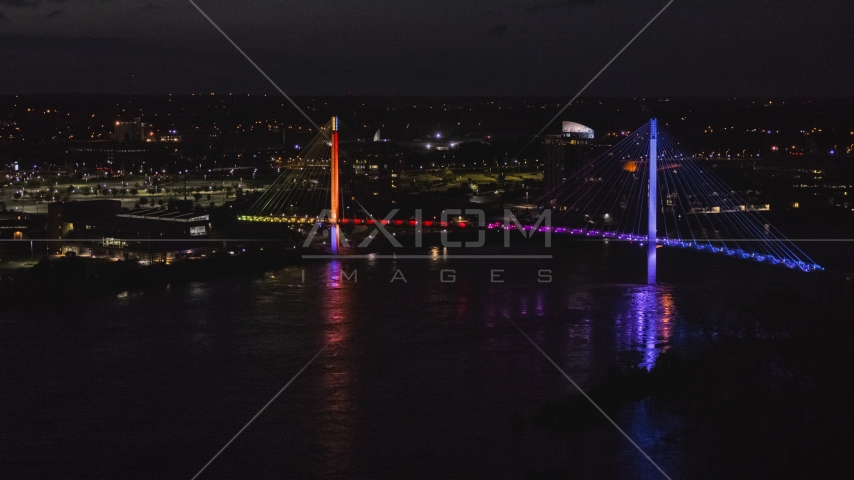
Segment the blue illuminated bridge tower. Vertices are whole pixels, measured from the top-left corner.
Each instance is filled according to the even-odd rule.
[[[748,202],[723,182],[714,172],[710,162],[691,153],[653,119],[639,129],[626,135],[622,140],[595,158],[586,162],[561,184],[547,191],[534,202],[539,206],[527,219],[531,223],[547,209],[551,209],[553,232],[636,243],[647,247],[647,284],[654,285],[657,281],[657,249],[668,247],[696,250],[808,271],[821,270],[805,253],[761,216],[770,206]]]
[[[653,193],[658,191],[657,180],[657,119],[652,119],[649,124],[649,159],[648,163],[649,167],[648,218],[648,250],[647,271],[648,285],[656,285],[656,261],[657,239],[657,196]]]

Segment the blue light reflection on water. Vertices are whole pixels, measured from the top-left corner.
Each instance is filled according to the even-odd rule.
[[[618,335],[616,347],[620,350],[634,350],[641,353],[643,360],[638,366],[651,369],[661,352],[669,347],[676,310],[673,296],[666,287],[652,286],[639,286],[627,289],[625,307],[615,312],[615,324],[624,327],[615,329]]]

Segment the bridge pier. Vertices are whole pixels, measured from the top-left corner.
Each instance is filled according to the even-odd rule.
[[[647,273],[648,285],[655,285],[657,282],[657,270],[656,266],[657,254],[657,211],[658,197],[657,193],[658,189],[657,184],[657,120],[653,118],[650,122],[649,177],[649,200],[648,223],[648,252]]]
[[[330,226],[330,232],[331,254],[338,254],[338,249],[340,242],[340,226],[337,224],[335,224]]]

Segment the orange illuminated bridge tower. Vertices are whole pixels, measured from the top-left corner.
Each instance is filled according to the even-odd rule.
[[[331,121],[331,178],[330,221],[334,224],[338,222],[340,190],[339,189],[339,142],[338,121],[338,117],[333,117]]]
[[[297,155],[290,159],[280,160],[278,168],[280,175],[248,210],[245,214],[238,216],[238,220],[245,221],[288,224],[289,228],[302,232],[319,222],[329,227],[331,246],[336,253],[340,242],[341,204],[341,166],[339,144],[339,134],[341,127],[338,117],[333,117],[311,141],[302,147]],[[320,212],[329,212],[328,215],[319,215]],[[329,183],[325,182],[328,174]]]
[[[331,224],[330,234],[332,253],[338,253],[340,233],[338,222],[339,214],[339,201],[340,197],[339,180],[339,124],[338,117],[332,117],[331,122],[331,137],[330,180],[331,186],[330,211],[329,220]]]

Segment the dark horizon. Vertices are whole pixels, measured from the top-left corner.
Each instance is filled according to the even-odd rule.
[[[854,94],[848,95],[688,95],[631,95],[583,95],[572,104],[605,99],[624,101],[665,100],[773,100],[820,100],[839,101],[854,100]],[[429,99],[528,99],[537,100],[541,99],[568,100],[568,95],[506,94],[485,95],[440,94],[337,94],[306,93],[287,95],[292,98],[364,98],[387,99],[416,99],[420,98]],[[159,93],[120,93],[64,91],[56,92],[7,93],[0,94],[0,98],[29,97],[85,96],[120,97],[162,97],[223,96],[256,96],[285,98],[277,93],[222,92]]]
[[[631,39],[667,2],[631,2],[620,0],[585,0],[532,2],[461,2],[430,4],[414,2],[350,2],[330,8],[322,5],[292,5],[263,1],[235,5],[204,1],[197,4],[289,95],[333,95],[528,96],[571,97]],[[254,94],[273,94],[275,90],[187,1],[165,4],[143,0],[105,2],[81,0],[48,1],[0,0],[0,56],[9,74],[0,78],[0,94],[51,93],[180,94],[239,91]],[[675,1],[588,90],[589,96],[650,97],[854,96],[854,64],[847,55],[847,47],[854,43],[854,33],[846,21],[854,15],[854,3],[829,0],[750,3],[728,0],[709,5],[689,0]]]

